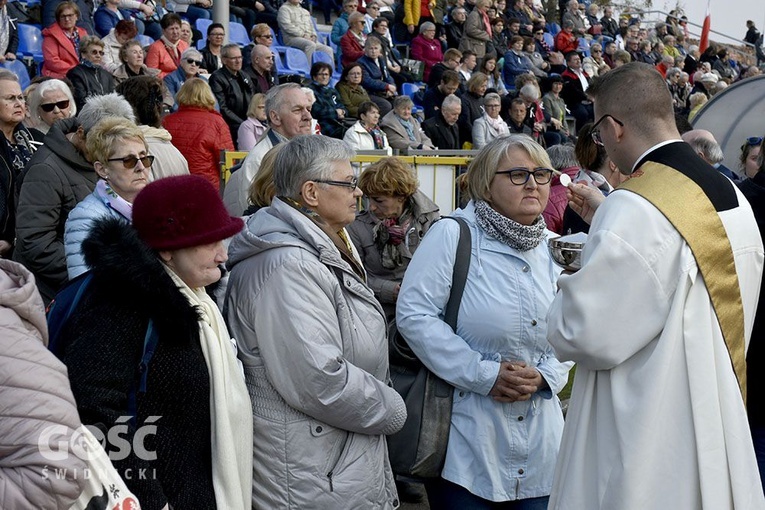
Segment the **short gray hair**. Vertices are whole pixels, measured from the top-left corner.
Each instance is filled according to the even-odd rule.
[[[529,83],[523,86],[520,91],[520,94],[530,99],[535,101],[540,98],[540,92],[537,86]]]
[[[415,105],[412,100],[409,96],[405,95],[399,95],[394,98],[393,103],[393,109],[396,110],[403,107],[411,108]]]
[[[279,153],[274,162],[274,182],[277,195],[297,199],[305,182],[311,180],[321,180],[332,179],[332,166],[334,162],[350,160],[354,155],[353,149],[344,141],[319,135],[298,135],[290,140]]]
[[[443,110],[449,107],[458,106],[461,108],[461,99],[454,94],[450,94],[445,98],[442,103],[441,108]],[[499,99],[499,94],[493,94],[496,95]],[[490,94],[485,97],[487,97],[492,94]]]
[[[13,72],[9,70],[5,69],[0,69],[0,81],[13,81],[20,84],[18,76]]]
[[[58,79],[49,79],[38,84],[38,86],[29,94],[28,101],[29,110],[31,115],[35,115],[41,103],[42,103],[44,94],[49,92],[60,91],[66,95],[70,102],[70,117],[76,116],[77,108],[72,93],[68,85],[64,82]]]
[[[423,23],[422,24],[419,29],[419,33],[421,34],[425,32],[425,31],[432,30],[436,29],[436,25],[433,23],[428,21]]]
[[[230,51],[234,49],[238,49],[241,53],[241,48],[238,44],[234,43],[231,43],[224,45],[221,49],[220,53],[222,57],[229,57],[230,55]]]
[[[180,59],[184,60],[188,58],[199,60],[203,59],[202,58],[202,54],[197,49],[193,48],[189,48],[183,52]]]
[[[554,169],[559,170],[566,168],[576,167],[580,166],[576,156],[574,144],[559,144],[551,146],[547,149],[547,153],[550,158],[550,161]]]
[[[271,88],[266,95],[265,106],[267,119],[270,119],[270,112],[280,110],[284,104],[285,100],[285,96],[284,92],[288,90],[296,89],[298,90],[302,88],[300,84],[294,83],[285,83]]]
[[[81,126],[86,134],[101,120],[107,117],[121,117],[135,123],[136,121],[133,109],[129,102],[122,96],[115,92],[109,94],[89,97],[78,116]]]

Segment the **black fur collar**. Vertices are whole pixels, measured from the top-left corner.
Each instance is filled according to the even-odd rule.
[[[138,307],[151,317],[161,338],[176,338],[191,341],[198,341],[199,337],[198,325],[199,315],[195,307],[190,304],[167,273],[157,254],[140,239],[136,231],[122,219],[114,218],[106,218],[96,222],[88,237],[83,241],[82,248],[86,264],[91,268],[94,275],[94,283],[115,297],[115,302],[129,303],[130,307]]]

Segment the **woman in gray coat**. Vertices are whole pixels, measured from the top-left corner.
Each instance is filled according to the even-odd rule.
[[[380,124],[388,139],[390,146],[394,149],[406,152],[410,149],[423,149],[428,150],[434,148],[433,141],[423,132],[420,122],[412,115],[413,101],[407,96],[397,96],[393,102],[393,110],[386,114],[383,118]]]
[[[357,199],[361,196],[350,160],[354,152],[344,142],[322,136],[299,135],[287,143],[273,162],[276,193],[271,205],[250,216],[244,230],[233,239],[229,249],[230,275],[224,309],[232,337],[236,338],[253,406],[253,508],[325,509],[346,508],[381,509],[396,508],[399,503],[388,458],[385,435],[397,432],[406,421],[406,408],[400,395],[388,385],[389,375],[385,313],[366,282],[368,277],[344,229],[355,217]]]

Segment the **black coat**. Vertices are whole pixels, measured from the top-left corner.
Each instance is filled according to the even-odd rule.
[[[209,49],[209,45],[207,45],[201,51],[203,66],[210,74],[219,69],[220,68],[218,59]]]
[[[70,70],[66,76],[72,82],[72,90],[78,111],[82,109],[88,97],[94,95],[104,95],[115,91],[115,83],[112,74],[100,67],[93,67],[83,64],[79,64]]]
[[[168,503],[175,508],[216,509],[212,477],[210,390],[208,370],[200,344],[197,311],[181,293],[165,270],[156,253],[143,243],[131,226],[115,217],[98,221],[82,246],[86,262],[92,269],[93,279],[79,306],[61,331],[60,345],[82,422],[105,431],[116,425],[119,417],[128,416],[128,395],[136,395],[136,425],[146,425],[148,417],[162,417],[154,422],[156,433],[145,436],[144,447],[149,452],[156,452],[156,460],[143,458],[134,447],[126,458],[112,462],[145,510],[158,510]],[[143,352],[144,340],[150,318],[159,339],[149,366],[145,393],[137,395],[138,368]],[[136,426],[131,422],[122,437],[132,444]],[[139,480],[138,473],[143,468],[147,478]],[[107,449],[114,449],[107,441]]]
[[[247,111],[255,90],[250,75],[241,71],[235,75],[224,66],[211,74],[209,84],[218,102],[221,114],[229,127],[234,144],[236,147],[238,135],[238,129],[242,122],[247,119]]]
[[[432,141],[434,146],[442,150],[460,150],[461,146],[459,134],[459,128],[457,124],[449,126],[439,111],[439,114],[424,121],[421,126],[425,133]]]

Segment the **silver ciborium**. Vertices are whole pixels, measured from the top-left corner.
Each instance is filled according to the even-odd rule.
[[[548,240],[548,247],[553,260],[564,269],[568,271],[575,272],[581,268],[582,258],[582,251],[587,239],[587,233],[578,233],[554,238]]]

